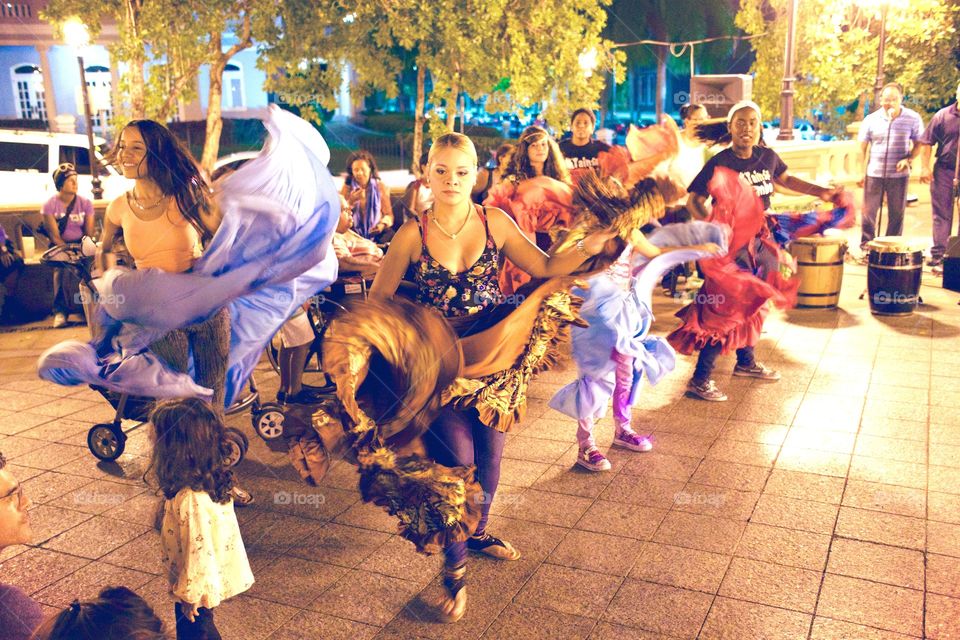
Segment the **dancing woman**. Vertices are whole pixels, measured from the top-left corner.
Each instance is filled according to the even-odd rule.
[[[107,205],[101,248],[105,269],[116,266],[113,244],[118,230],[122,230],[125,244],[135,261],[138,270],[154,268],[169,273],[184,273],[190,270],[220,226],[220,213],[212,198],[212,192],[191,155],[165,126],[151,120],[135,120],[126,125],[121,132],[115,158],[125,177],[134,180],[133,188]],[[213,390],[213,408],[222,413],[224,406],[224,388],[230,342],[230,315],[226,308],[222,308],[204,321],[171,331],[151,345],[151,350],[177,372],[187,373],[192,352],[195,369],[194,380],[202,386]]]
[[[547,249],[552,244],[551,231],[568,227],[572,220],[572,194],[570,174],[557,144],[545,129],[535,126],[525,128],[514,151],[502,182],[491,189],[483,204],[504,210],[512,217],[523,234],[542,249]],[[500,274],[500,289],[504,295],[511,295],[532,279],[531,274],[509,259],[504,264]]]
[[[124,129],[119,156],[125,172],[136,180],[134,192],[110,204],[104,238],[106,261],[111,263],[112,238],[121,227],[139,268],[111,268],[92,283],[98,293],[97,322],[104,329],[92,342],[64,341],[45,351],[37,365],[41,378],[63,385],[91,384],[115,392],[158,398],[197,397],[212,401],[218,411],[232,403],[244,387],[270,338],[307,297],[336,280],[337,262],[330,243],[340,210],[335,184],[326,167],[330,152],[319,133],[308,123],[273,106],[264,123],[271,137],[259,156],[217,183],[216,194],[211,194],[190,159],[161,125],[140,120]],[[187,373],[186,353],[193,348],[195,379]]]
[[[667,338],[677,351],[689,355],[695,350],[700,351],[694,374],[688,385],[688,393],[707,401],[726,401],[727,397],[710,378],[719,354],[735,350],[738,358],[732,375],[775,381],[780,379],[780,373],[755,360],[754,347],[759,338],[768,309],[768,299],[781,307],[792,305],[799,282],[793,275],[793,260],[778,247],[768,226],[770,200],[775,184],[796,192],[815,196],[825,201],[841,201],[842,189],[823,187],[790,175],[786,165],[775,152],[761,143],[762,122],[760,108],[752,101],[741,101],[731,108],[726,121],[732,145],[710,159],[690,185],[687,207],[695,218],[729,224],[733,229],[728,255],[721,258],[701,261],[700,266],[705,275],[705,283],[697,302],[686,307],[677,314],[684,323]],[[707,197],[713,197],[713,210],[706,208]]]
[[[467,550],[511,561],[521,556],[511,544],[486,532],[486,522],[498,485],[505,434],[524,414],[528,379],[543,360],[548,341],[558,333],[562,311],[555,295],[570,284],[563,279],[548,281],[516,309],[506,308],[497,281],[501,253],[533,276],[543,278],[571,273],[586,259],[598,253],[614,232],[603,229],[586,235],[576,244],[549,257],[539,250],[501,209],[474,205],[469,197],[476,178],[477,158],[473,142],[456,133],[440,136],[431,147],[426,178],[435,196],[434,207],[418,220],[408,220],[397,233],[372,286],[369,313],[355,313],[329,328],[323,357],[338,385],[338,395],[353,418],[351,432],[359,435],[371,430],[377,411],[361,411],[351,393],[370,383],[377,359],[370,356],[371,351],[397,353],[403,347],[381,337],[395,330],[397,341],[427,341],[434,335],[453,345],[421,359],[438,383],[430,393],[445,405],[436,418],[433,413],[423,439],[427,456],[443,467],[422,466],[422,456],[400,457],[377,445],[361,455],[361,488],[365,497],[401,515],[405,535],[423,549],[442,547],[445,555],[444,598],[437,606],[438,617],[447,622],[457,621],[466,611],[465,564]],[[390,301],[408,268],[413,267],[416,304],[398,310]],[[419,478],[432,477],[441,495],[434,505],[423,486],[397,475],[406,464]],[[401,440],[405,445],[419,434],[392,433],[381,424],[377,443]],[[371,336],[361,336],[361,327],[375,311],[383,312]],[[472,509],[480,511],[475,529],[456,513]],[[415,357],[394,357],[393,377]],[[473,464],[483,496],[470,489]],[[415,431],[416,416],[407,416],[401,430]],[[397,411],[403,413],[413,402],[407,394]],[[439,522],[427,522],[423,514],[436,512]],[[447,382],[436,370],[453,370]],[[510,312],[505,319],[494,311],[497,306]],[[563,321],[574,319],[567,305]],[[379,468],[379,475],[366,473],[365,469]],[[358,364],[365,353],[368,364]],[[480,504],[463,504],[476,498]]]

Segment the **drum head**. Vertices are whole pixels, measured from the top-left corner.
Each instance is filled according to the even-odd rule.
[[[883,253],[912,253],[923,250],[923,245],[912,238],[901,236],[885,236],[878,237],[866,244],[867,250]]]
[[[807,236],[805,237],[797,238],[791,241],[791,244],[820,245],[846,245],[848,241],[843,237],[837,237]]]

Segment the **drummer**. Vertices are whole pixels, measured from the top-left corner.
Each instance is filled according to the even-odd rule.
[[[842,189],[819,186],[789,174],[786,165],[776,152],[762,142],[762,118],[759,106],[752,101],[746,100],[737,103],[729,110],[727,121],[732,145],[711,158],[689,186],[687,207],[694,219],[706,219],[710,213],[707,206],[708,186],[716,167],[725,167],[735,171],[752,186],[761,200],[765,210],[770,210],[770,198],[776,185],[798,193],[816,196],[825,201],[837,201]],[[698,398],[713,401],[724,401],[728,397],[717,388],[710,376],[725,342],[709,341],[702,346],[694,375],[687,390]],[[755,360],[752,339],[737,348],[737,365],[734,370],[734,375],[773,381],[780,379],[780,374]],[[757,272],[768,272],[779,269],[778,255],[770,251],[748,252],[745,248],[737,257],[737,262],[746,269]],[[762,229],[759,235],[769,236],[767,229]]]

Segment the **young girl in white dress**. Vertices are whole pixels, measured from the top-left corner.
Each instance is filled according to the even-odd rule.
[[[151,466],[166,500],[161,530],[161,545],[172,597],[175,601],[176,639],[208,638],[214,640],[221,638],[214,623],[212,610],[223,601],[249,589],[254,581],[241,536],[230,492],[234,482],[232,471],[222,463],[229,451],[222,421],[207,403],[194,397],[159,403],[152,413],[154,447]]]

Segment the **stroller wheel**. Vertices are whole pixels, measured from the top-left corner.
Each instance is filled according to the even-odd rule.
[[[273,440],[283,436],[284,411],[281,405],[274,403],[268,403],[261,406],[260,411],[252,414],[254,429],[261,438],[267,441]]]
[[[226,430],[228,433],[232,433],[241,442],[244,453],[248,450],[249,446],[249,440],[245,433],[238,428],[232,427],[227,427]]]
[[[229,453],[224,461],[225,466],[230,467],[237,465],[241,462],[245,455],[248,447],[248,440],[242,432],[235,428],[226,428],[226,435],[229,449]]]
[[[89,430],[87,439],[88,447],[92,454],[99,459],[105,461],[114,461],[123,454],[127,437],[119,426],[112,423],[104,423],[95,425]]]

